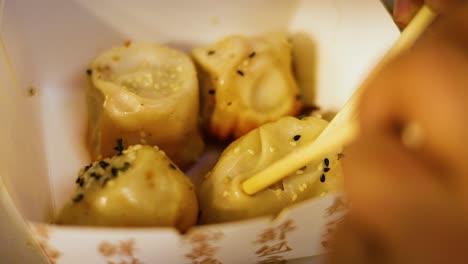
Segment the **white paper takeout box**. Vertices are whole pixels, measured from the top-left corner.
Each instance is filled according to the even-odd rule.
[[[0,20],[2,37],[5,43],[0,52],[0,230],[0,255],[17,263],[33,263],[33,258],[40,259],[38,244],[54,263],[270,263],[319,255],[326,250],[326,230],[342,216],[342,205],[337,195],[330,195],[309,201],[289,209],[275,219],[263,218],[240,222],[194,228],[183,237],[171,229],[156,228],[128,229],[60,227],[46,224],[73,192],[75,177],[79,168],[89,162],[84,142],[86,119],[84,89],[86,65],[99,53],[126,40],[142,40],[165,44],[188,51],[194,46],[208,44],[224,36],[237,33],[250,35],[273,31],[288,31],[292,33],[306,33],[313,42],[311,49],[317,58],[310,70],[310,82],[317,88],[317,102],[325,109],[339,109],[399,34],[390,17],[378,0],[299,0],[173,1],[75,0],[7,0],[3,4],[0,0]]]

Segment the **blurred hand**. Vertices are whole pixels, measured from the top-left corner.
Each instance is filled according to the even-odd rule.
[[[435,11],[442,14],[446,14],[453,8],[464,0],[394,0],[394,12],[393,14],[395,22],[402,28],[406,27],[411,20],[422,6],[425,3]]]
[[[364,93],[359,110],[360,114],[361,136],[345,152],[344,165],[346,181],[345,185],[351,204],[351,210],[347,219],[336,234],[329,262],[333,264],[350,263],[389,263],[395,264],[468,263],[468,3],[441,17],[411,51],[404,54],[385,67],[379,76],[374,79]],[[424,143],[419,149],[406,148],[401,139],[402,127],[410,122],[416,122],[424,133]]]

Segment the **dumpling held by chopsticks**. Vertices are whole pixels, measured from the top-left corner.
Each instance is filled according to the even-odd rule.
[[[250,196],[243,192],[241,184],[247,179],[271,164],[292,152],[300,146],[314,141],[329,123],[317,117],[308,117],[301,120],[291,117],[285,117],[273,123],[266,124],[251,132],[234,142],[224,151],[214,169],[206,177],[199,192],[202,223],[214,223],[246,219],[261,216],[278,214],[283,208],[310,198],[326,194],[331,191],[339,190],[342,183],[342,171],[338,151],[323,154],[323,158],[298,170],[273,186],[254,195]]]

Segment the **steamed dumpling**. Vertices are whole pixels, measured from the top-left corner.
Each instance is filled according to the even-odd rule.
[[[183,232],[196,223],[198,212],[198,204],[192,183],[166,156],[162,151],[155,147],[136,145],[111,158],[98,161],[82,169],[76,181],[77,187],[70,202],[65,205],[57,220],[57,224],[95,226],[144,227],[174,227]]]
[[[265,123],[290,115],[296,115],[300,112],[301,106],[299,91],[292,72],[291,47],[286,34],[271,34],[265,36],[253,38],[242,36],[230,36],[207,48],[198,48],[193,51],[193,56],[200,71],[201,84],[202,116],[206,130],[214,137],[223,140],[233,137],[237,138]]]
[[[115,47],[96,58],[88,72],[91,81],[91,85],[88,91],[89,121],[89,145],[93,159],[112,156],[114,152],[114,144],[118,138],[122,138],[126,145],[142,144],[157,145],[181,168],[185,168],[197,159],[204,149],[198,126],[199,102],[198,82],[195,69],[190,57],[183,53],[170,48],[152,44],[142,43],[133,43],[128,45]]]
[[[250,196],[243,192],[241,185],[244,181],[262,169],[292,152],[298,147],[306,143],[314,141],[329,122],[316,117],[309,117],[302,120],[291,117],[285,117],[275,122],[264,125],[232,143],[224,152],[212,172],[207,175],[202,185],[199,193],[200,197],[201,219],[202,223],[214,223],[246,219],[261,216],[278,214],[283,208],[310,198],[323,195],[331,191],[338,190],[342,183],[342,171],[337,151],[323,154],[323,158],[293,173],[276,185],[254,195]]]

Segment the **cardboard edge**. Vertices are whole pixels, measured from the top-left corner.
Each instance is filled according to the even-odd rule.
[[[80,230],[84,231],[113,232],[153,232],[158,231],[172,233],[178,237],[183,238],[199,231],[209,229],[216,229],[241,225],[246,225],[258,223],[262,223],[273,226],[288,218],[292,214],[296,213],[298,211],[305,210],[309,207],[321,202],[326,199],[332,198],[343,197],[343,192],[332,192],[325,196],[321,197],[317,196],[289,206],[282,209],[278,214],[269,216],[262,216],[249,219],[212,224],[191,226],[188,231],[182,234],[174,228],[170,227],[128,227],[84,226],[59,225],[52,223],[48,223],[32,221],[25,221],[31,225],[44,225],[57,230],[63,230],[76,231]]]
[[[4,9],[5,4],[5,0],[0,0],[0,31],[1,33],[1,28],[3,19]]]
[[[14,234],[15,238],[8,242],[13,244],[16,253],[21,253],[21,258],[24,259],[34,260],[34,263],[48,263],[48,258],[33,233],[30,227],[16,208],[13,201],[10,196],[1,176],[0,177],[0,205],[1,211],[7,216],[1,220],[2,224],[0,230],[5,228],[10,230],[10,233]],[[15,256],[14,258],[19,258],[19,256]]]

